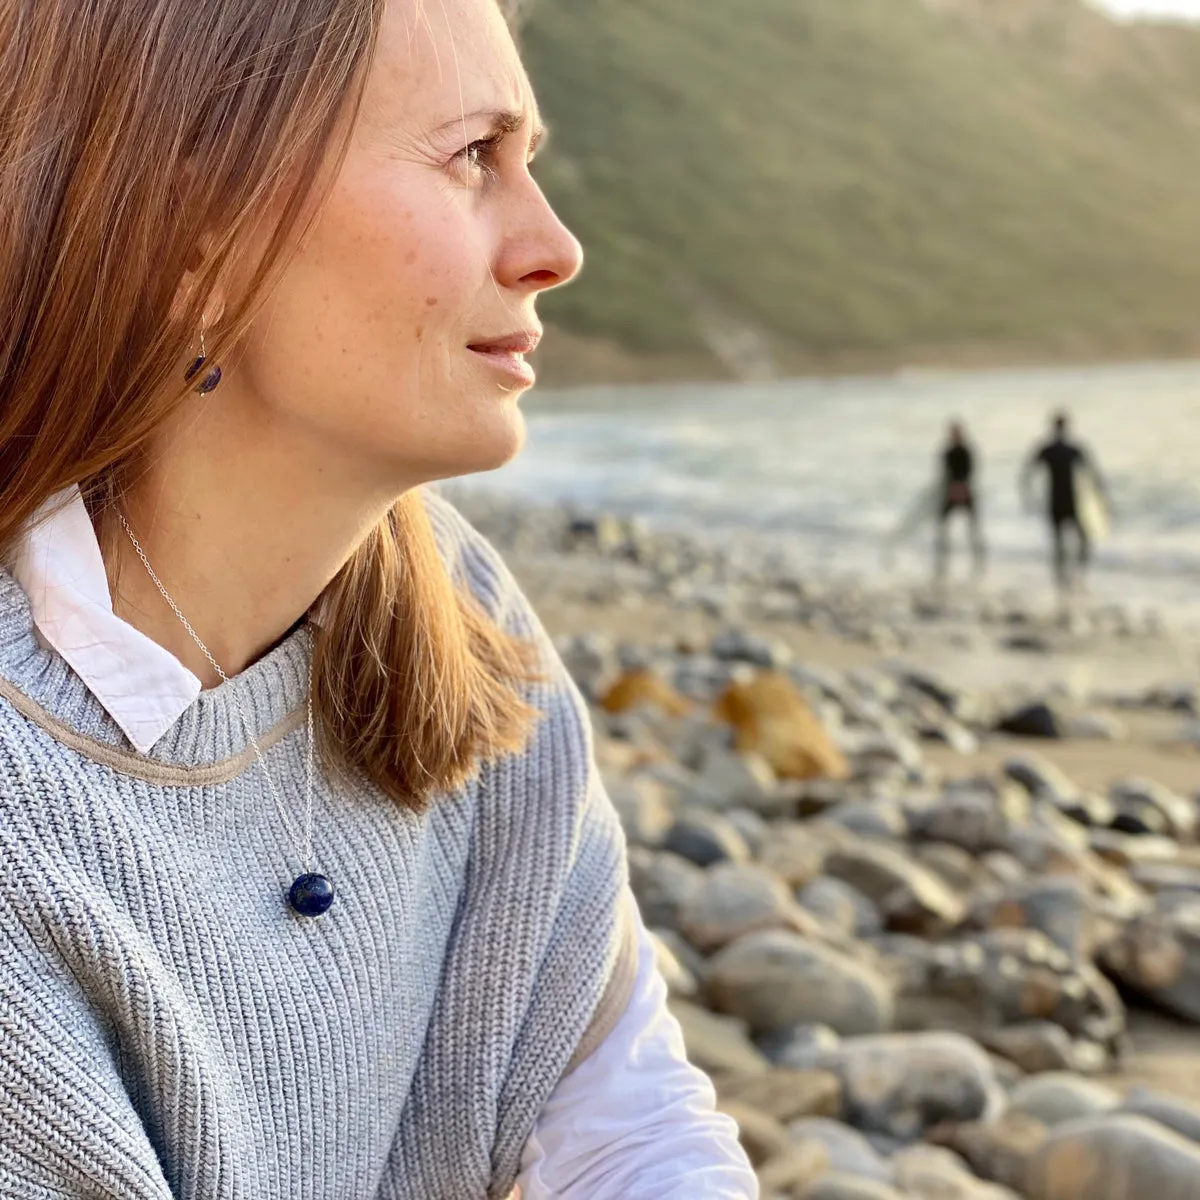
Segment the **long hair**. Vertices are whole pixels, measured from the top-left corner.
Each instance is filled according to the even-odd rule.
[[[0,548],[10,547],[44,500],[77,482],[102,515],[128,484],[128,470],[157,429],[190,394],[182,379],[209,294],[249,260],[253,277],[205,341],[217,361],[245,334],[296,242],[315,216],[343,158],[377,36],[384,0],[0,0]],[[534,715],[521,696],[532,662],[529,646],[501,631],[454,581],[442,561],[418,490],[405,495],[351,557],[324,595],[314,649],[314,700],[323,759],[335,771],[364,774],[399,802],[416,807],[469,779],[478,763],[522,746]],[[171,311],[178,286],[189,269],[198,275],[186,313]]]

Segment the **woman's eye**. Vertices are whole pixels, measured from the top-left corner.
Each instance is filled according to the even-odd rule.
[[[497,175],[496,162],[500,139],[494,136],[477,140],[467,145],[460,153],[460,157],[465,163],[472,174],[480,173],[489,178]]]

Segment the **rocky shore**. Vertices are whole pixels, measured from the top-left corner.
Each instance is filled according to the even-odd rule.
[[[468,494],[454,498],[505,553],[546,621],[593,712],[597,760],[628,837],[633,888],[657,946],[691,1058],[712,1075],[722,1107],[736,1119],[767,1196],[831,1200],[1128,1200],[1200,1198],[1200,1077],[1186,1069],[1154,1088],[1137,1083],[1138,1023],[1146,1013],[1164,1013],[1180,1062],[1200,1064],[1200,816],[1193,726],[1200,711],[1190,641],[1153,617],[1108,609],[1039,614],[1016,599],[975,594],[955,599],[801,580],[746,546],[713,547],[611,518],[523,508]],[[1055,677],[1055,664],[1099,655],[1130,667],[1085,690]],[[995,686],[964,685],[974,656],[1006,664]],[[1082,780],[1062,766],[1064,749],[1102,764]],[[935,645],[962,670],[929,670],[924,649]],[[1104,762],[1133,764],[1144,771],[1098,780]]]

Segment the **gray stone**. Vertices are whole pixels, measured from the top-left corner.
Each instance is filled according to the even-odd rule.
[[[827,851],[826,847],[809,826],[795,821],[777,821],[769,825],[759,861],[761,865],[779,875],[790,888],[802,888],[821,875]]]
[[[1083,1079],[1073,1074],[1052,1073],[1036,1076],[1024,1081],[1010,1094],[1008,1111],[1031,1117],[1052,1128],[1078,1119],[1095,1117],[1113,1111],[1120,1102],[1120,1097],[1114,1090],[1099,1083]]]
[[[883,924],[882,917],[873,903],[859,891],[842,880],[823,876],[809,884],[798,893],[797,899],[802,907],[815,914],[832,927],[846,934],[861,937],[874,935],[882,931]]]
[[[1148,819],[1150,812],[1159,814],[1164,824],[1162,829],[1149,828],[1149,832],[1161,832],[1180,841],[1195,841],[1198,815],[1196,803],[1151,780],[1132,778],[1114,783],[1109,794],[1119,810],[1137,813]],[[1148,824],[1156,823],[1148,820]]]
[[[1031,1021],[988,1032],[982,1043],[989,1049],[1018,1065],[1027,1075],[1056,1071],[1073,1071],[1079,1069],[1074,1041],[1063,1027],[1049,1021]]]
[[[823,1146],[827,1153],[831,1172],[882,1183],[890,1182],[891,1174],[883,1159],[860,1132],[844,1124],[825,1118],[809,1117],[791,1122],[787,1127],[793,1143],[815,1142]]]
[[[884,799],[853,801],[842,804],[826,813],[822,819],[842,826],[861,837],[893,842],[905,837],[908,832],[907,821],[899,805],[894,801]]]
[[[1054,877],[1032,881],[1007,890],[1006,894],[982,905],[983,924],[993,928],[1013,927],[1039,930],[1075,961],[1090,959],[1095,948],[1099,931],[1099,924],[1088,889],[1081,880],[1070,877]]]
[[[721,815],[693,807],[686,809],[679,815],[664,839],[664,848],[702,867],[706,867],[718,862],[747,863],[751,856],[744,839],[734,826]]]
[[[889,1185],[858,1176],[837,1172],[832,1172],[822,1176],[803,1193],[803,1200],[904,1200],[903,1196]]]
[[[1036,702],[1017,709],[1004,716],[996,725],[997,731],[1020,737],[1059,740],[1064,736],[1064,718],[1046,702]]]
[[[958,845],[944,842],[927,842],[916,845],[913,851],[915,859],[935,873],[954,891],[961,894],[968,893],[980,883],[980,867],[978,861]]]
[[[1143,1087],[1133,1087],[1119,1108],[1120,1112],[1143,1117],[1153,1120],[1193,1142],[1200,1143],[1200,1104]]]
[[[854,1038],[846,1041],[821,1062],[842,1080],[847,1119],[857,1128],[909,1140],[922,1137],[926,1130],[946,1121],[969,1121],[1000,1113],[1004,1101],[990,1058],[977,1044],[957,1033],[930,1032]]]
[[[757,857],[760,853],[768,831],[766,822],[758,813],[746,808],[727,809],[724,814],[726,818],[742,836],[753,857]]]
[[[693,946],[707,954],[720,949],[745,934],[764,929],[789,929],[808,936],[820,937],[821,929],[815,918],[800,907],[780,879],[762,867],[725,862],[716,864],[707,871],[703,882],[682,906],[679,915],[680,928]]]
[[[935,1200],[1015,1200],[1014,1193],[1006,1188],[982,1181],[974,1176],[960,1157],[946,1148],[930,1145],[914,1145],[901,1150],[891,1160],[890,1164],[895,1182],[905,1195],[931,1198]]]
[[[785,1123],[805,1117],[841,1117],[842,1095],[840,1082],[832,1073],[819,1070],[774,1069],[765,1073],[726,1076],[717,1081],[718,1092],[723,1099],[737,1100]]]
[[[1041,1121],[1022,1113],[1008,1111],[994,1121],[942,1125],[929,1133],[930,1139],[959,1153],[980,1178],[1023,1191],[1031,1160],[1046,1141],[1048,1129]]]
[[[1005,775],[1021,785],[1035,798],[1062,799],[1076,795],[1080,790],[1061,769],[1039,755],[1019,755],[1008,759],[1003,766]]]
[[[770,930],[746,935],[722,950],[710,962],[706,982],[708,995],[716,1009],[745,1019],[757,1035],[772,1033],[802,1023],[823,1023],[845,1035],[887,1030],[893,1018],[893,993],[887,982],[871,966],[853,959],[829,946],[785,930]]]
[[[721,807],[747,806],[753,809],[770,806],[776,785],[775,773],[764,757],[754,753],[741,753],[733,749],[707,743],[695,768],[702,791],[716,798]]]
[[[1182,906],[1171,912],[1156,912],[1129,922],[1116,940],[1104,947],[1102,957],[1106,969],[1125,985],[1152,1000],[1161,1007],[1193,1023],[1200,1023],[1200,903]]]
[[[704,881],[704,872],[692,862],[668,852],[656,852],[636,846],[629,849],[630,882],[646,925],[678,929],[680,909]]]
[[[840,1044],[840,1036],[828,1026],[810,1023],[793,1026],[759,1038],[757,1043],[760,1049],[775,1066],[796,1069],[814,1069],[824,1056]]]
[[[1109,1115],[1060,1124],[1031,1162],[1026,1187],[1029,1200],[1166,1200],[1196,1200],[1200,1186],[1200,1147],[1172,1131],[1143,1117],[1128,1115]]]
[[[890,928],[927,937],[939,937],[957,927],[967,915],[964,904],[939,877],[892,846],[864,841],[857,846],[839,848],[831,853],[826,863],[826,873],[843,880],[863,893],[879,908]]]

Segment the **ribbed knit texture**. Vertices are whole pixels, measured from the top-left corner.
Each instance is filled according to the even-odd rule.
[[[625,873],[620,825],[592,770],[587,712],[521,593],[494,552],[444,501],[427,498],[447,561],[502,625],[540,640],[551,675],[530,697],[545,714],[526,753],[487,766],[476,783],[416,816],[372,788],[314,788],[314,866],[330,876],[338,893],[329,913],[309,921],[286,908],[285,892],[301,866],[256,762],[226,763],[248,748],[235,691],[260,737],[276,739],[265,755],[297,831],[303,823],[306,735],[294,725],[307,677],[309,634],[302,629],[229,684],[204,693],[144,759],[62,660],[38,644],[23,591],[0,572],[0,673],[9,697],[0,700],[0,1198],[6,1200],[466,1200],[506,1196],[536,1116],[589,1028],[616,963]]]

